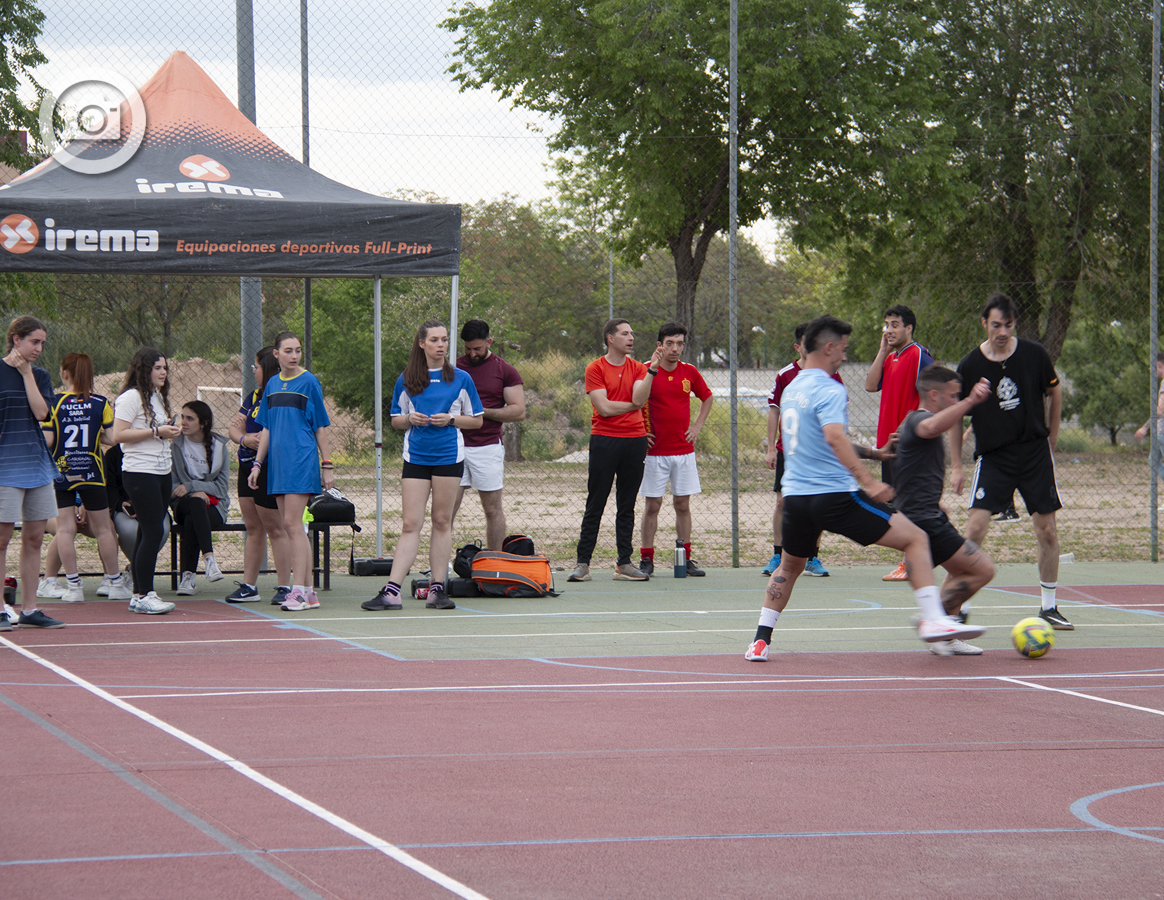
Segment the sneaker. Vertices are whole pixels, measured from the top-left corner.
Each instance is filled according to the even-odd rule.
[[[150,615],[160,615],[168,613],[177,607],[175,603],[162,600],[153,590],[141,597],[131,599],[129,608],[131,612]]]
[[[205,575],[208,582],[216,582],[223,579],[224,577],[214,557],[206,557],[204,565]]]
[[[104,576],[96,591],[96,595],[102,597],[108,597],[111,581],[108,576]]]
[[[824,567],[818,557],[814,557],[807,561],[804,571],[804,574],[815,577],[829,577],[829,572]]]
[[[454,601],[449,597],[442,586],[439,585],[430,587],[425,604],[426,608],[446,610],[456,608]]]
[[[588,564],[578,563],[572,573],[567,579],[568,582],[589,582],[591,578]]]
[[[57,578],[53,577],[46,577],[39,580],[36,592],[37,597],[43,599],[59,599],[64,596],[65,590],[59,583]]]
[[[762,570],[762,575],[769,576],[778,569],[781,561],[781,554],[777,553],[774,553],[767,564]]]
[[[3,606],[3,614],[11,625],[15,626],[19,624],[19,615],[13,607],[6,602]]]
[[[902,560],[897,567],[891,572],[882,577],[882,580],[888,582],[894,582],[907,581],[908,579],[904,560]]]
[[[243,583],[236,581],[237,589],[225,597],[225,601],[229,603],[236,603],[257,602],[260,598],[259,592],[255,589]]]
[[[0,613],[0,632],[8,632],[12,631],[13,626],[8,617],[7,613]]]
[[[631,563],[627,563],[616,566],[613,575],[613,580],[641,582],[649,580],[649,576],[644,574]]]
[[[307,593],[307,601],[309,609],[316,609],[320,607],[320,603],[316,591],[310,589]]]
[[[689,558],[686,563],[687,577],[703,577],[707,574],[704,570],[700,569],[695,561]]]
[[[931,653],[942,657],[966,655],[971,656],[983,655],[984,650],[961,640],[954,639],[930,643],[929,648]]]
[[[49,629],[56,629],[65,627],[66,623],[51,618],[37,608],[31,612],[21,612],[18,623],[22,626],[28,626]]]
[[[992,518],[993,522],[1004,524],[1016,522],[1020,521],[1020,516],[1013,505]]]
[[[123,577],[121,581],[117,583],[110,582],[108,587],[106,596],[111,600],[129,600],[132,596],[132,592],[127,581]]]
[[[281,607],[284,611],[301,611],[313,608],[310,604],[309,595],[305,593],[298,587],[293,587],[291,591],[287,596]],[[318,602],[316,602],[316,609],[318,606]]]
[[[1074,631],[1074,625],[1058,612],[1057,607],[1047,610],[1041,610],[1037,615],[1050,624],[1054,630]]]
[[[282,586],[278,586],[270,602],[270,605],[281,606],[286,599],[291,590]]]
[[[970,613],[965,611],[959,611],[958,613],[951,616],[958,623],[964,625],[968,623]]]
[[[935,621],[920,621],[917,627],[918,638],[927,643],[980,637],[985,631],[985,627],[959,624],[947,615]]]
[[[361,608],[368,611],[403,610],[403,605],[399,596],[389,593],[387,585],[385,585],[372,600],[365,601],[361,604]]]
[[[74,585],[68,582],[61,598],[61,602],[72,603],[84,602],[84,593],[83,586],[79,584]]]
[[[644,557],[641,558],[637,568],[645,575],[650,576],[654,574],[654,563],[652,557]]]
[[[176,592],[178,596],[193,596],[196,592],[196,578],[194,573],[189,571],[184,571],[181,576],[181,580],[178,588]]]
[[[768,661],[769,646],[763,639],[756,639],[745,654],[744,660],[764,662]]]

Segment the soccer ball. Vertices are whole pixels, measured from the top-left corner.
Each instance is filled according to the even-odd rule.
[[[1014,645],[1019,654],[1028,658],[1040,658],[1050,651],[1054,643],[1054,632],[1050,624],[1038,617],[1029,617],[1018,622],[1013,628],[1011,634]]]

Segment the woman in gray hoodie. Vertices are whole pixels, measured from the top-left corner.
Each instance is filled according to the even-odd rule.
[[[230,457],[227,439],[213,432],[213,414],[209,406],[201,400],[192,400],[183,406],[180,418],[181,434],[172,442],[172,484],[171,507],[181,539],[181,579],[177,592],[180,596],[190,596],[196,592],[195,581],[199,554],[204,558],[205,574],[208,581],[215,582],[223,578],[214,556],[212,529],[225,523],[229,501],[229,483]]]

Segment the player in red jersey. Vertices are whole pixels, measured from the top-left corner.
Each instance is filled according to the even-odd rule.
[[[670,481],[676,518],[676,531],[685,548],[687,576],[701,577],[706,574],[692,559],[691,541],[692,527],[690,496],[702,492],[696,465],[694,444],[710,412],[713,402],[712,393],[697,368],[679,360],[686,347],[687,328],[677,323],[669,321],[658,330],[658,348],[663,352],[658,375],[652,381],[648,403],[644,410],[649,445],[641,491],[646,503],[641,523],[641,558],[638,569],[648,576],[654,573],[654,541],[664,494]],[[693,394],[702,402],[695,420],[691,422],[690,398]]]
[[[885,310],[884,323],[879,350],[866,376],[865,389],[869,393],[881,393],[876,443],[877,448],[886,449],[905,417],[919,407],[920,399],[916,385],[920,372],[934,362],[928,351],[913,339],[917,318],[908,306],[897,304]],[[890,485],[895,483],[895,460],[887,459],[882,462],[882,480]],[[883,577],[884,581],[906,581],[907,577],[904,558],[895,570]]]

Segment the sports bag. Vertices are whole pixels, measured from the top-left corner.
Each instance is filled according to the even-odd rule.
[[[481,552],[482,548],[479,544],[469,543],[457,550],[454,557],[453,564],[454,571],[459,577],[467,579],[472,578],[472,562],[476,555]]]
[[[334,487],[311,497],[307,508],[311,515],[311,521],[322,524],[353,524],[355,520],[355,508],[353,503]]]
[[[534,556],[536,552],[533,540],[529,536],[522,534],[516,534],[505,537],[502,544],[502,551],[512,554],[527,556]]]
[[[549,596],[560,596],[553,588],[553,575],[548,559],[543,556],[527,556],[485,549],[477,553],[472,561],[472,578],[483,595],[522,598]]]

